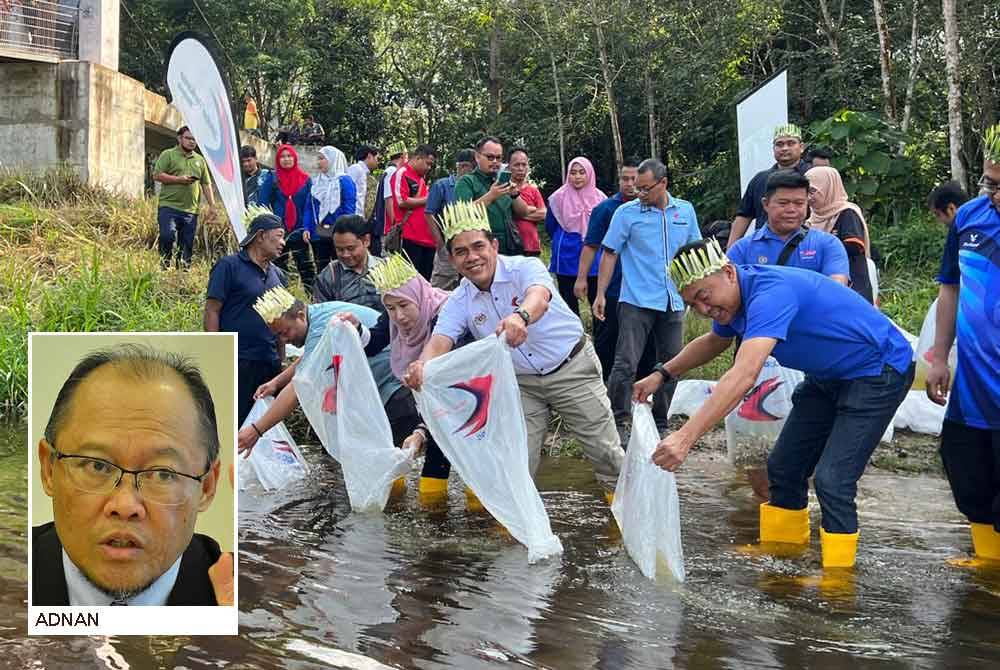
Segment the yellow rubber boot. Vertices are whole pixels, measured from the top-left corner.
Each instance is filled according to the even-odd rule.
[[[390,490],[389,498],[392,499],[400,497],[405,493],[406,487],[405,477],[395,479]]]
[[[448,478],[420,477],[418,485],[418,497],[421,504],[428,505],[432,505],[439,504],[447,500],[448,488]]]
[[[974,556],[970,558],[949,559],[949,563],[956,566],[977,568],[982,567],[995,567],[1000,568],[1000,535],[991,524],[971,523],[970,528],[972,539]]]
[[[820,528],[820,535],[822,554],[822,564],[824,569],[833,568],[852,568],[855,563],[859,532],[849,533],[831,533]]]
[[[604,497],[607,502],[609,506],[613,504],[614,498],[614,492],[612,491],[605,491],[604,493]]]
[[[773,506],[768,503],[763,503],[759,506],[760,544],[743,546],[738,549],[741,553],[752,554],[767,554],[779,556],[792,556],[802,552],[809,545],[810,530],[808,509],[792,510]]]
[[[485,509],[481,502],[471,488],[467,486],[465,487],[466,507],[467,511],[475,513],[483,512]]]

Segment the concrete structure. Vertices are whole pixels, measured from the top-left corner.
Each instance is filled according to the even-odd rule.
[[[80,0],[79,9],[79,60],[86,61],[117,71],[119,66],[119,36],[120,0]]]

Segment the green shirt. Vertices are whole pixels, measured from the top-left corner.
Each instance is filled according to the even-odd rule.
[[[499,243],[499,253],[508,255],[516,252],[511,247],[508,230],[512,223],[512,198],[506,194],[497,199],[486,208],[492,233]],[[478,168],[472,172],[461,177],[456,182],[454,190],[455,199],[461,201],[473,201],[477,200],[486,194],[494,182],[494,177],[483,173]]]
[[[197,213],[202,187],[210,188],[211,184],[208,166],[203,156],[195,152],[186,157],[178,145],[162,152],[159,156],[153,169],[154,174],[164,173],[174,176],[193,176],[199,179],[191,184],[161,184],[158,202],[158,207],[167,207],[188,213]]]

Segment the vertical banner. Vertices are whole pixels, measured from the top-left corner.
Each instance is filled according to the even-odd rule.
[[[169,50],[167,74],[167,83],[172,99],[195,138],[207,162],[226,210],[237,241],[242,240],[245,234],[242,218],[244,207],[242,180],[238,154],[238,142],[226,85],[213,56],[201,41],[190,33],[184,33],[176,37]]]
[[[774,162],[772,144],[774,127],[788,123],[787,84],[787,70],[783,70],[736,102],[741,194],[745,192],[748,184],[756,173],[770,167]]]

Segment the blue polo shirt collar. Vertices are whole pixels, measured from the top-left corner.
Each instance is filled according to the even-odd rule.
[[[786,238],[782,238],[770,228],[769,223],[754,232],[752,239],[755,241],[759,241],[767,239],[773,239],[782,242],[786,242],[794,236],[795,231]]]

